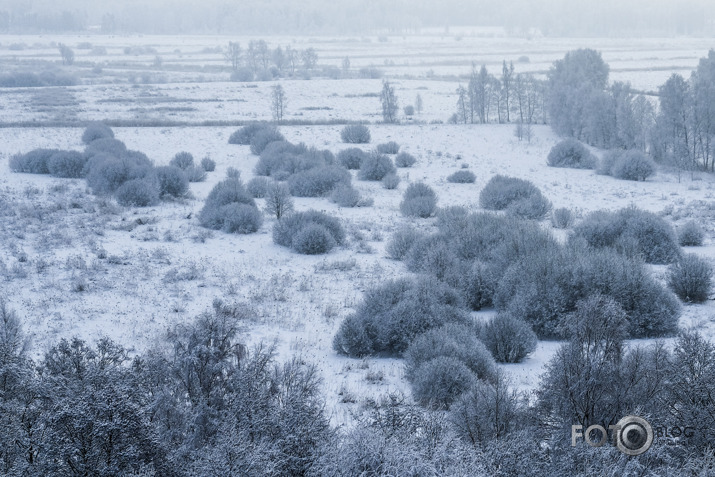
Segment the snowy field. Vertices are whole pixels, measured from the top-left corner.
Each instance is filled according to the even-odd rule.
[[[273,243],[271,233],[275,219],[267,218],[257,234],[231,235],[200,228],[196,216],[211,188],[234,166],[249,181],[258,158],[246,146],[228,145],[228,137],[237,127],[114,127],[115,136],[132,149],[144,152],[158,165],[165,165],[179,151],[189,151],[198,160],[207,156],[218,163],[205,182],[191,184],[191,198],[142,209],[124,208],[109,200],[93,196],[83,181],[9,172],[8,157],[37,148],[83,149],[80,127],[7,127],[0,129],[0,205],[6,212],[0,227],[0,267],[2,294],[23,318],[37,356],[58,339],[76,335],[91,341],[105,335],[139,352],[152,347],[171,324],[188,320],[211,308],[215,298],[246,308],[246,332],[251,343],[275,341],[281,359],[297,354],[320,367],[327,402],[335,424],[347,421],[350,410],[365,398],[397,389],[409,392],[400,360],[375,358],[356,360],[337,356],[330,345],[341,320],[355,308],[364,290],[392,278],[410,275],[402,263],[386,258],[385,246],[395,228],[407,221],[429,231],[436,219],[407,219],[398,212],[402,193],[410,182],[424,181],[437,191],[440,206],[461,205],[477,211],[479,191],[495,173],[532,180],[556,208],[569,207],[580,216],[597,209],[615,210],[632,204],[666,217],[676,227],[693,218],[706,229],[705,245],[687,250],[715,260],[715,176],[698,173],[679,182],[673,172],[663,169],[646,182],[623,181],[588,170],[547,168],[546,156],[558,139],[548,126],[536,126],[531,143],[515,138],[513,125],[467,125],[429,124],[446,120],[455,111],[457,75],[467,75],[473,61],[499,75],[502,58],[515,63],[516,71],[544,74],[552,62],[578,46],[599,49],[611,67],[611,80],[630,81],[635,88],[654,91],[673,71],[687,75],[712,45],[707,39],[658,40],[534,39],[470,36],[468,31],[460,35],[340,39],[266,39],[270,45],[291,44],[295,48],[315,47],[320,64],[339,67],[345,55],[351,58],[351,68],[378,67],[395,83],[400,105],[411,104],[418,93],[424,100],[424,113],[400,125],[369,124],[372,140],[365,150],[392,139],[418,159],[414,167],[400,170],[401,182],[397,190],[384,190],[379,183],[352,180],[358,191],[375,200],[372,207],[341,209],[327,199],[295,198],[296,210],[318,209],[340,218],[348,232],[348,243],[327,255],[303,257]],[[269,92],[275,82],[229,83],[227,67],[220,53],[211,52],[234,38],[208,37],[0,37],[0,63],[20,68],[41,61],[60,61],[53,41],[73,46],[82,40],[107,49],[102,57],[76,49],[76,66],[85,84],[66,88],[0,88],[0,123],[23,121],[150,120],[188,122],[270,119]],[[287,120],[342,120],[379,121],[380,80],[316,78],[280,81],[288,96]],[[337,152],[349,146],[340,142],[340,125],[281,126],[286,140]],[[541,341],[536,352],[520,364],[506,366],[520,390],[536,386],[542,368],[560,344]],[[711,299],[704,304],[684,306],[681,324],[715,338],[715,306]],[[474,184],[449,184],[445,178],[465,164],[478,176]],[[127,56],[122,49],[134,45],[151,46],[157,53]],[[652,265],[653,274],[663,281],[666,268]],[[151,65],[156,55],[163,57],[160,69]],[[10,50],[8,45],[25,43],[23,50]],[[97,62],[103,65],[99,73],[90,72]],[[554,235],[565,240],[566,232],[553,230]]]

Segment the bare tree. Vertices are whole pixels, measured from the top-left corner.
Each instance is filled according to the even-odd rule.
[[[57,46],[62,59],[63,65],[72,65],[74,61],[74,52],[71,48],[64,44],[61,43]]]
[[[300,55],[298,51],[292,49],[290,45],[287,45],[285,52],[286,60],[289,67],[291,76],[293,76],[298,66],[299,58],[300,60]]]
[[[279,74],[282,75],[287,63],[287,59],[286,55],[283,50],[280,46],[275,48],[272,54],[272,58],[273,62],[278,70]]]
[[[423,111],[423,101],[421,96],[419,93],[416,95],[415,104],[415,108],[418,115]]]
[[[267,213],[274,216],[279,219],[289,213],[293,210],[293,201],[287,185],[283,183],[274,183],[269,186],[265,200],[265,209]]]
[[[284,115],[287,104],[287,100],[286,95],[284,90],[280,84],[279,84],[272,87],[271,100],[272,98],[271,104],[272,116],[275,121],[281,121]]]
[[[317,51],[312,47],[307,49],[302,52],[302,59],[303,65],[306,70],[310,70],[315,68],[317,64],[318,58]]]
[[[384,80],[382,91],[380,97],[382,108],[383,121],[386,123],[394,123],[398,122],[397,118],[398,104],[397,97],[395,93],[394,88],[387,80]]]
[[[240,44],[237,42],[233,42],[229,41],[228,46],[224,54],[226,61],[230,63],[232,70],[234,71],[238,70],[241,62],[242,50]]]
[[[349,77],[350,70],[351,64],[350,60],[348,56],[347,56],[343,58],[342,63],[343,76],[345,77]]]
[[[469,100],[467,90],[460,84],[456,91],[458,95],[457,108],[457,114],[456,112],[457,119],[456,123],[463,123],[465,124],[469,122],[469,113],[470,115]]]
[[[506,122],[510,122],[510,95],[512,88],[514,73],[514,66],[512,61],[508,67],[505,60],[503,61],[502,76],[502,84],[503,98],[505,102]]]
[[[262,69],[265,70],[268,68],[270,61],[271,53],[267,43],[265,40],[259,40],[256,44],[256,53],[258,61]]]

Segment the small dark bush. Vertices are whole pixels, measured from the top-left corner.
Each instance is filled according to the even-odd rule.
[[[386,246],[386,250],[390,258],[397,260],[403,260],[407,255],[415,242],[423,238],[424,234],[409,226],[402,226],[394,232],[391,239]]]
[[[194,165],[184,169],[184,171],[189,182],[195,183],[196,182],[202,182],[206,179],[207,175],[205,170],[200,166],[196,166]]]
[[[62,151],[54,154],[48,159],[47,164],[48,169],[51,175],[62,178],[78,178],[83,177],[83,171],[87,161],[86,156],[78,151]]]
[[[298,253],[309,255],[314,255],[327,253],[334,248],[336,244],[329,230],[322,225],[315,223],[307,225],[299,230],[292,241],[292,248]]]
[[[365,157],[362,162],[358,175],[359,180],[376,181],[380,181],[388,174],[397,172],[391,160],[388,156],[374,152]]]
[[[244,203],[233,202],[223,206],[219,210],[219,214],[223,219],[222,230],[227,233],[232,233],[247,234],[256,232],[261,226],[263,219],[260,211],[254,206],[248,205]]]
[[[279,245],[295,249],[294,241],[303,229],[311,225],[315,224],[319,225],[328,231],[335,245],[343,245],[345,238],[345,233],[338,219],[329,216],[321,212],[310,210],[303,212],[298,212],[281,218],[275,225],[273,229],[273,242]],[[317,238],[317,233],[302,237],[305,240],[312,237]]]
[[[489,350],[496,361],[504,363],[518,363],[535,350],[537,345],[537,337],[529,325],[523,321],[504,314],[499,314],[487,323],[482,329],[480,335],[482,341]]]
[[[116,194],[117,201],[120,205],[128,207],[145,207],[155,205],[159,203],[159,192],[157,182],[146,179],[132,179],[125,182],[117,189]]]
[[[344,143],[361,144],[366,144],[370,142],[371,138],[370,131],[366,126],[359,124],[349,124],[344,127],[341,131],[341,138]]]
[[[582,143],[575,139],[569,138],[560,142],[553,147],[548,155],[547,162],[549,166],[556,167],[578,168],[585,169],[594,169],[598,163],[597,159]]]
[[[389,190],[393,190],[397,188],[400,182],[400,178],[395,173],[391,173],[384,176],[381,182],[383,188]]]
[[[395,165],[400,168],[405,168],[410,167],[417,162],[415,157],[410,154],[406,152],[400,152],[395,158]]]
[[[360,169],[362,162],[367,155],[365,152],[358,148],[349,148],[339,152],[337,156],[338,163],[347,169],[351,170],[355,170]]]
[[[498,175],[490,179],[480,194],[479,200],[481,207],[490,210],[504,210],[512,203],[536,194],[540,194],[539,189],[532,183],[526,180]]]
[[[349,185],[351,180],[351,176],[349,172],[340,166],[325,166],[310,169],[298,172],[292,175],[288,179],[288,186],[292,195],[298,197],[319,197],[327,195],[338,185]]]
[[[194,166],[194,159],[192,154],[188,152],[183,151],[178,153],[173,157],[169,163],[170,166],[174,166],[180,168],[178,169],[186,170]]]
[[[248,124],[235,131],[229,138],[229,144],[242,145],[250,145],[253,138],[258,132],[266,128],[271,127],[265,123],[256,123]]]
[[[63,151],[55,149],[35,149],[23,154],[16,154],[12,156],[9,161],[9,167],[14,172],[38,174],[48,174],[50,173],[48,165],[50,158],[54,155]]]
[[[476,175],[472,172],[468,170],[460,170],[455,172],[447,177],[447,181],[451,183],[474,183],[476,180]]]
[[[254,177],[246,184],[246,188],[253,198],[265,198],[271,183],[269,179],[265,177]]]
[[[573,224],[574,218],[573,214],[571,210],[567,208],[559,208],[552,211],[551,221],[554,228],[563,229],[567,229]]]
[[[256,155],[260,155],[266,147],[269,144],[276,141],[284,141],[285,139],[276,127],[265,127],[257,132],[251,139],[250,148],[251,152]]]
[[[360,202],[361,197],[360,193],[348,184],[340,184],[331,192],[331,200],[340,207],[356,207]]]
[[[186,196],[189,190],[189,184],[185,174],[180,168],[173,166],[163,166],[155,168],[155,172],[159,187],[159,192],[160,196],[166,195],[177,198]]]
[[[509,214],[520,218],[534,220],[542,220],[548,215],[552,207],[551,202],[546,199],[540,192],[513,202],[507,207],[506,212]]]
[[[474,386],[477,381],[475,376],[462,362],[455,358],[440,356],[420,366],[415,372],[412,381],[412,393],[415,400],[423,405],[438,409],[448,409],[455,400]]]
[[[701,258],[694,254],[686,254],[678,261],[669,266],[668,283],[669,287],[675,292],[678,297],[687,302],[701,303],[707,300],[712,286],[712,267],[706,259]]]
[[[105,138],[114,138],[114,133],[110,127],[100,122],[96,122],[88,125],[84,131],[81,139],[83,143],[88,145],[94,141],[98,139]]]
[[[236,179],[228,178],[216,184],[207,197],[203,207],[198,216],[199,221],[202,226],[211,229],[218,230],[223,228],[226,218],[224,214],[226,211],[223,207],[231,203],[244,204],[255,208],[255,202],[243,185],[240,180]]]
[[[201,161],[201,166],[205,172],[212,172],[214,171],[216,166],[216,162],[208,157],[204,157]]]
[[[689,221],[682,226],[678,231],[678,238],[680,246],[702,246],[704,239],[704,230],[694,221]]]
[[[376,147],[377,152],[383,154],[397,154],[399,151],[400,145],[393,141],[388,141],[390,142],[378,144]]]
[[[93,141],[85,148],[85,153],[89,159],[90,158],[99,153],[107,153],[117,157],[124,155],[127,151],[126,145],[121,141],[111,138],[100,138]]]
[[[436,210],[437,198],[436,193],[430,187],[423,183],[413,183],[408,186],[403,196],[403,200],[400,205],[400,209],[403,215],[410,217],[416,217],[425,218],[433,216]]]
[[[652,159],[645,154],[639,151],[624,151],[613,165],[611,169],[611,175],[619,179],[635,181],[643,181],[655,174],[656,168],[655,164]]]

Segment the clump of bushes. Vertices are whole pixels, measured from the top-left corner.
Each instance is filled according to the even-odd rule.
[[[440,356],[426,363],[417,370],[412,380],[412,393],[415,400],[424,406],[428,406],[437,409],[447,409],[462,395],[474,387],[477,381],[473,374],[461,361],[452,357]]]
[[[406,152],[400,152],[395,158],[395,165],[400,168],[405,168],[410,167],[416,163],[416,158],[412,155]]]
[[[547,217],[552,207],[552,203],[539,192],[519,200],[513,202],[507,207],[506,212],[509,214],[520,218],[534,220],[541,220]]]
[[[598,162],[597,158],[579,141],[571,137],[560,142],[553,147],[548,155],[547,162],[549,166],[556,167],[590,169],[594,169]]]
[[[632,207],[627,207],[616,212],[600,211],[593,212],[574,228],[574,238],[582,238],[590,245],[594,247],[611,247],[626,252],[633,252],[639,254],[646,262],[658,264],[669,263],[677,259],[680,253],[677,237],[671,226],[662,218],[652,213]]]
[[[476,175],[472,172],[468,170],[460,170],[455,172],[447,177],[447,181],[451,183],[474,183],[476,180]]]
[[[368,128],[361,124],[349,124],[342,129],[340,134],[341,138],[344,143],[359,144],[366,144],[370,142],[371,138],[370,132]]]
[[[254,206],[243,203],[232,202],[220,208],[220,213],[223,218],[223,223],[222,230],[227,233],[232,233],[247,234],[256,232],[261,226],[263,219],[260,211]]]
[[[308,254],[320,254],[328,252],[337,245],[342,245],[345,240],[345,233],[338,219],[329,216],[321,212],[311,210],[303,212],[298,212],[280,218],[273,228],[273,240],[276,244],[290,248],[299,253]]]
[[[83,177],[83,173],[87,160],[85,155],[77,151],[58,151],[49,157],[47,161],[47,168],[50,174],[56,177],[63,178],[79,178]]]
[[[170,160],[169,165],[174,166],[182,170],[186,170],[190,168],[194,167],[194,159],[192,154],[185,151],[183,151],[178,153]]]
[[[184,172],[178,167],[172,165],[170,166],[163,166],[154,168],[159,187],[159,192],[160,196],[168,196],[176,198],[187,196],[189,189],[189,182]]]
[[[100,138],[93,141],[85,148],[85,155],[90,158],[95,155],[101,153],[107,153],[117,157],[124,155],[128,152],[125,144],[119,140],[107,137],[108,138]]]
[[[489,210],[502,210],[506,209],[515,202],[529,198],[533,196],[540,196],[541,192],[534,184],[526,180],[499,175],[496,175],[490,179],[481,192],[479,198],[480,206]]]
[[[704,239],[704,232],[701,226],[694,221],[691,220],[683,225],[678,231],[678,241],[681,246],[702,246]]]
[[[99,122],[95,122],[88,125],[84,131],[82,135],[81,139],[83,143],[88,145],[94,141],[98,139],[107,138],[114,138],[114,134],[111,128],[103,123]]]
[[[117,189],[116,194],[117,201],[120,205],[130,207],[144,207],[156,205],[159,201],[159,191],[156,181],[146,178],[132,179],[125,182]]]
[[[373,152],[363,159],[358,173],[358,177],[360,180],[373,181],[380,181],[388,174],[397,172],[391,160],[388,156],[375,152]]]
[[[399,176],[395,173],[389,173],[384,176],[381,182],[383,188],[389,190],[393,190],[397,188],[400,182]]]
[[[216,162],[210,158],[208,157],[204,157],[201,161],[201,166],[205,172],[212,172],[214,171],[216,166]]]
[[[404,216],[413,217],[427,218],[434,215],[436,210],[437,198],[436,194],[433,189],[424,183],[418,182],[409,185],[405,191],[400,206],[400,210]]]
[[[260,226],[260,213],[256,214],[249,213],[243,208],[236,207],[236,205],[242,204],[256,209],[255,202],[239,179],[228,178],[216,184],[209,194],[198,217],[200,223],[203,227],[216,230],[222,229],[228,232],[250,233],[256,231]]]
[[[668,285],[683,301],[695,303],[701,303],[707,300],[712,286],[712,267],[706,259],[701,258],[694,254],[686,254],[681,259],[674,263],[669,267],[668,278]]]
[[[100,195],[108,195],[113,193],[126,182],[135,179],[143,179],[153,174],[153,165],[149,159],[142,154],[123,154],[119,156],[115,156],[107,153],[101,153],[95,155],[89,159],[86,165],[86,175],[87,185],[92,189],[93,193]],[[92,144],[106,140],[100,139],[93,142]]]
[[[255,123],[251,123],[244,126],[235,131],[229,138],[229,144],[242,145],[250,145],[253,138],[258,132],[266,128],[271,127],[266,123],[261,123],[257,122]]]
[[[389,142],[378,144],[376,147],[377,152],[383,154],[398,154],[400,146],[394,141],[389,141]]]
[[[342,207],[355,207],[361,204],[362,197],[360,193],[349,184],[340,184],[331,192],[331,200],[339,206]]]
[[[246,188],[253,198],[265,198],[268,191],[271,183],[269,179],[265,177],[254,177],[246,184]]]
[[[276,141],[284,141],[285,139],[276,127],[271,126],[262,129],[255,134],[251,139],[250,148],[251,152],[256,155],[260,155],[267,145]]]
[[[9,166],[12,172],[39,174],[48,174],[50,173],[48,165],[49,159],[54,155],[63,151],[55,149],[35,149],[23,154],[18,153],[12,156],[9,161]]]
[[[522,320],[503,314],[499,314],[482,327],[480,334],[481,340],[497,362],[506,363],[519,363],[537,348],[537,337],[530,326]]]
[[[321,165],[325,165],[324,162],[307,164],[305,158],[308,148],[303,144],[296,145],[286,141],[270,143],[262,152],[254,170],[257,175],[266,176],[270,176],[278,180],[284,180],[290,175],[302,169]]]
[[[602,160],[598,171],[600,174],[609,175],[619,179],[635,181],[644,181],[656,173],[656,166],[653,160],[643,152],[635,150],[615,150],[606,152]]]
[[[349,185],[351,181],[351,176],[349,172],[340,166],[330,165],[332,166],[317,167],[295,173],[288,177],[288,186],[290,191],[293,196],[302,197],[319,197],[327,195],[338,185]]]
[[[193,165],[183,170],[184,171],[189,182],[195,183],[198,182],[202,182],[206,179],[207,175],[206,171],[200,166]]]
[[[559,229],[567,229],[573,224],[574,220],[574,214],[570,209],[566,208],[557,208],[552,211],[551,222],[553,227]]]
[[[367,155],[364,151],[358,148],[349,148],[339,152],[337,155],[337,159],[338,163],[347,169],[352,170],[356,170],[360,169],[362,162]]]
[[[384,353],[400,355],[405,352],[416,337],[432,328],[436,328],[448,323],[457,323],[466,324],[469,320],[459,293],[442,283],[436,283],[432,280],[406,278],[387,282],[366,292],[355,313],[347,317],[343,322],[333,340],[333,347],[338,353],[354,357],[360,357],[376,353]]]
[[[402,226],[394,232],[391,239],[386,246],[386,250],[390,258],[397,260],[403,260],[410,251],[416,241],[424,237],[424,234],[409,226]]]

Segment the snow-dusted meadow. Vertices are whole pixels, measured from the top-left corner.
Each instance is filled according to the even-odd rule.
[[[588,170],[547,168],[546,156],[558,139],[548,126],[535,126],[531,142],[517,140],[513,125],[442,125],[455,110],[455,89],[474,61],[499,74],[502,59],[514,61],[517,72],[545,73],[552,62],[578,46],[599,49],[611,67],[611,80],[629,80],[636,89],[652,91],[673,72],[688,73],[712,45],[706,40],[597,40],[514,39],[473,35],[468,32],[402,38],[306,39],[266,38],[270,45],[290,44],[295,48],[315,47],[321,64],[338,67],[347,55],[353,68],[378,67],[394,82],[400,106],[414,103],[417,93],[423,98],[424,112],[400,125],[369,124],[372,140],[364,149],[392,140],[419,160],[413,167],[398,170],[402,181],[397,190],[384,190],[379,183],[354,180],[355,188],[375,202],[370,208],[340,208],[327,199],[295,198],[296,210],[321,209],[341,219],[348,233],[347,245],[326,255],[304,256],[274,244],[270,233],[275,220],[267,216],[258,234],[232,235],[200,228],[196,216],[212,186],[225,177],[228,167],[238,168],[244,181],[251,179],[257,158],[247,147],[227,144],[235,126],[195,126],[203,122],[270,119],[270,88],[276,82],[230,83],[224,58],[211,48],[224,46],[231,38],[209,37],[0,37],[0,62],[17,67],[43,60],[60,61],[52,42],[76,43],[84,40],[107,48],[107,55],[96,57],[76,49],[76,63],[84,84],[66,88],[7,88],[0,92],[0,153],[0,267],[2,295],[23,318],[36,356],[59,339],[76,335],[91,341],[105,335],[139,352],[153,346],[172,323],[186,321],[211,308],[215,299],[246,309],[245,330],[248,342],[275,342],[281,359],[296,354],[318,365],[334,423],[342,423],[363,399],[399,389],[409,393],[400,360],[376,358],[357,360],[337,356],[331,341],[342,319],[352,311],[366,289],[388,279],[409,274],[402,263],[386,258],[385,246],[395,228],[406,221],[428,230],[436,219],[406,219],[397,207],[409,182],[424,181],[438,192],[439,206],[460,205],[477,210],[480,190],[493,175],[502,174],[531,180],[555,206],[573,208],[579,216],[598,209],[615,210],[632,204],[667,217],[676,227],[694,218],[706,229],[705,245],[687,250],[715,260],[715,177],[709,174],[686,175],[679,183],[673,172],[664,168],[646,182],[623,181]],[[189,151],[198,160],[207,155],[218,163],[205,182],[191,184],[191,198],[141,209],[119,207],[114,201],[91,195],[83,181],[9,172],[7,160],[11,154],[38,148],[82,149],[82,127],[12,127],[13,122],[60,122],[89,120],[174,121],[193,126],[114,127],[115,136],[132,149],[144,152],[158,165],[165,165],[179,151]],[[280,80],[288,97],[287,119],[323,123],[335,120],[379,121],[379,79],[329,79],[318,76],[308,79]],[[349,146],[341,143],[339,125],[281,126],[286,140],[336,152]],[[538,382],[540,371],[560,343],[540,342],[536,352],[519,365],[505,365],[519,389],[532,389]],[[711,300],[705,304],[684,306],[681,324],[715,338],[715,306]],[[478,177],[474,184],[448,184],[446,177],[466,164]],[[132,45],[152,46],[157,53],[127,56],[122,49]],[[654,276],[664,279],[665,267],[651,266]],[[25,42],[25,50],[9,50],[8,44]],[[151,66],[156,55],[162,56],[162,67]],[[554,230],[555,235],[564,239],[566,232]],[[99,63],[102,72],[90,72]]]

